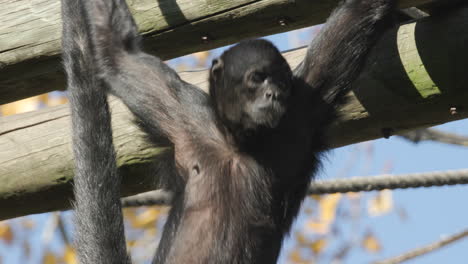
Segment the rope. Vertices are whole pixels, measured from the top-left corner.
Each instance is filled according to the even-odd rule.
[[[347,179],[323,180],[318,180],[312,183],[309,190],[309,194],[341,193],[350,192],[368,191],[388,189],[398,189],[413,188],[437,186],[463,184],[468,184],[468,169],[464,169],[460,170],[453,170],[437,172],[417,173],[394,175],[384,175],[364,177],[355,177]]]
[[[438,186],[464,184],[468,184],[468,169],[454,170],[436,172],[403,174],[397,175],[383,175],[363,177],[356,177],[345,179],[323,180],[317,180],[310,184],[309,194],[341,193],[351,192],[370,191],[388,189],[399,189],[414,188]],[[170,204],[173,196],[169,191],[157,190],[121,199],[123,207],[134,206],[144,206]]]
[[[124,198],[121,200],[123,208],[124,207],[149,206],[156,205],[170,205],[173,197],[172,193],[170,191],[160,190],[155,190],[151,191]]]

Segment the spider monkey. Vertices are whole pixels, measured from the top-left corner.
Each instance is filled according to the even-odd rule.
[[[318,36],[311,43],[301,64],[292,70],[275,46],[266,40],[251,40],[243,41],[225,51],[211,66],[209,78],[209,96],[193,85],[182,81],[175,71],[158,58],[142,52],[137,27],[124,0],[62,0],[63,26],[63,55],[71,103],[74,151],[76,166],[75,184],[76,240],[79,262],[84,263],[131,263],[126,248],[120,200],[120,177],[117,171],[106,94],[110,93],[119,97],[134,114],[140,125],[154,143],[166,140],[172,144],[176,181],[179,186],[153,263],[276,263],[284,235],[288,232],[304,198],[310,181],[320,164],[320,154],[327,149],[327,128],[337,118],[336,108],[344,102],[344,95],[350,91],[352,83],[360,72],[368,52],[385,28],[392,24],[391,15],[396,5],[396,0],[346,0],[333,12]]]

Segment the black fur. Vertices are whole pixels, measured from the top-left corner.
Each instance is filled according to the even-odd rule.
[[[141,126],[155,143],[169,142],[174,146],[175,174],[179,188],[153,263],[276,263],[283,238],[288,231],[304,197],[310,180],[320,164],[320,153],[326,149],[326,134],[329,124],[336,119],[335,108],[340,105],[352,82],[357,76],[369,50],[388,24],[397,0],[350,0],[343,3],[332,14],[319,36],[311,43],[304,61],[292,72],[276,48],[269,42],[262,40],[245,41],[229,49],[213,62],[210,75],[210,97],[196,87],[181,80],[178,75],[158,58],[142,52],[136,26],[124,0],[62,0],[64,26],[63,47],[73,118],[74,152],[76,159],[75,195],[76,225],[78,255],[81,263],[130,263],[126,250],[120,202],[120,179],[117,173],[106,96],[107,90],[122,99],[138,119]]]

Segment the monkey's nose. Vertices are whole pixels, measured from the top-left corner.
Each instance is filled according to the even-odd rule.
[[[266,99],[271,100],[278,100],[279,97],[279,93],[277,92],[270,91],[266,91],[264,96],[265,96]]]

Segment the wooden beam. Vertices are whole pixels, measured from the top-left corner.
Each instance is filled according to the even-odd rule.
[[[331,130],[332,146],[337,147],[390,135],[421,127],[427,127],[468,117],[468,76],[466,72],[468,65],[468,52],[466,48],[468,41],[468,8],[456,10],[447,16],[424,19],[415,26],[409,25],[389,30],[372,51],[362,75],[355,84],[355,92],[350,95],[350,100],[341,110],[342,118]],[[70,186],[73,177],[70,138],[70,123],[68,105],[18,115],[0,118],[0,209],[0,219],[67,208],[72,197]],[[154,148],[142,139],[142,134],[131,122],[131,113],[117,100],[111,100],[115,144],[118,156],[118,164],[124,176],[124,195],[130,195],[152,189],[157,181],[158,175],[151,169],[152,161],[160,159],[161,148]],[[207,90],[207,71],[180,73],[183,79]],[[288,62],[294,67],[301,61],[305,53],[305,48],[285,53]],[[429,91],[434,93],[425,98]]]
[[[191,0],[141,0],[128,2],[143,35],[146,50],[164,59],[168,59],[237,42],[242,39],[268,35],[322,23],[339,0],[235,0],[215,0],[211,1]],[[64,78],[59,58],[61,33],[60,0],[18,0],[3,2],[0,11],[0,69],[0,104],[6,103],[55,90],[64,90]],[[432,2],[432,0],[401,0],[403,6],[419,5]],[[206,37],[207,41],[202,40]]]

